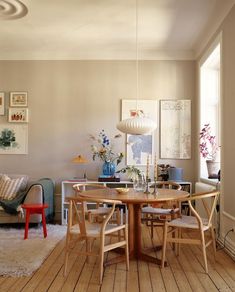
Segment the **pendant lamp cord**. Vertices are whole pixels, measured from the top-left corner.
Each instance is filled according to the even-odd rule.
[[[138,47],[138,0],[136,0],[136,114],[138,117],[138,107],[139,91],[139,64],[138,60],[139,56]]]

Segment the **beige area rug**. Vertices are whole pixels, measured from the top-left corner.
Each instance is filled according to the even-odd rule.
[[[47,231],[48,235],[45,239],[43,236],[43,232],[42,227],[32,228],[29,229],[28,239],[24,241],[24,228],[19,229],[9,228],[0,227],[0,275],[9,276],[24,276],[32,274],[35,270],[39,268],[43,262],[45,260],[56,245],[66,234],[66,227],[59,225],[51,225],[47,224]]]

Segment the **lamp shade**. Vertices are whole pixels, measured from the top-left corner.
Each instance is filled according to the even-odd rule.
[[[130,118],[120,121],[117,125],[117,129],[124,133],[129,134],[137,135],[141,135],[150,133],[154,130],[156,129],[157,125],[154,121],[146,117],[143,117],[138,116]]]
[[[81,155],[80,155],[76,156],[76,157],[72,159],[72,162],[80,164],[84,164],[88,162],[86,158],[85,158]]]

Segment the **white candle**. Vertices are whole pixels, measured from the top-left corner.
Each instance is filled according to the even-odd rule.
[[[150,178],[149,177],[149,155],[147,155],[147,159],[146,172],[146,179]]]
[[[154,180],[157,180],[157,160],[156,155],[155,153],[154,162]]]

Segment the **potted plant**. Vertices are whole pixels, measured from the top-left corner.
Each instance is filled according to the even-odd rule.
[[[211,128],[209,123],[204,125],[199,135],[200,144],[199,145],[200,153],[204,159],[206,159],[207,168],[208,172],[208,178],[218,178],[218,173],[220,166],[220,162],[216,161],[217,155],[219,148],[216,142],[216,138],[215,136],[211,134]]]
[[[139,175],[140,177],[142,173],[141,174],[141,170],[134,166],[127,166],[123,168],[120,170],[116,172],[119,173],[126,173],[128,177],[131,181],[136,181],[134,180],[138,179]]]

